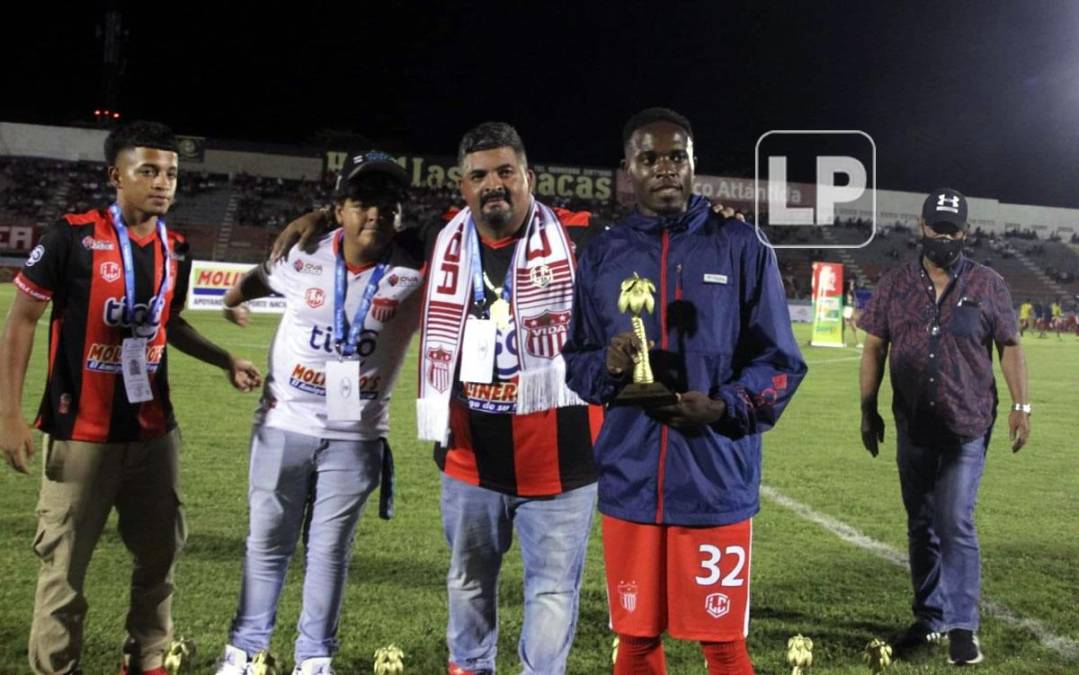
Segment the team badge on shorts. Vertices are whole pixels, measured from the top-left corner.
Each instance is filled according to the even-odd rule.
[[[619,582],[618,589],[620,604],[627,612],[631,612],[635,611],[637,603],[637,594],[638,588],[636,582],[632,581],[628,582]]]
[[[727,595],[720,593],[714,593],[707,596],[705,604],[706,610],[712,617],[718,619],[729,613],[730,609],[730,601]]]

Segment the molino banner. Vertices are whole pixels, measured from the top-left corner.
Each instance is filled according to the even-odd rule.
[[[187,310],[220,310],[223,306],[223,297],[226,291],[236,283],[253,265],[247,264],[205,261],[193,261],[186,304]],[[277,295],[250,301],[248,305],[252,312],[284,314],[286,302],[283,297]]]

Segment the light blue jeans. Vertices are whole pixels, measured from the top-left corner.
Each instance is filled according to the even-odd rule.
[[[305,570],[302,604],[295,654],[296,664],[310,658],[331,656],[338,650],[337,629],[356,526],[368,496],[379,483],[382,461],[382,441],[351,441],[329,440],[258,425],[253,432],[249,479],[250,531],[247,539],[239,604],[230,632],[229,643],[251,655],[268,648],[275,622],[277,605],[291,557],[303,528],[305,545]]]
[[[921,446],[913,444],[903,429],[899,427],[897,457],[903,501],[908,515],[908,543],[914,599],[912,609],[915,617],[936,631],[945,632],[956,628],[974,631],[978,630],[981,577],[979,544],[974,521],[974,508],[985,462],[987,439],[981,438],[962,444],[955,443]]]
[[[494,673],[498,635],[497,588],[502,558],[511,546],[514,528],[518,535],[524,567],[524,619],[517,649],[523,672],[528,675],[559,675],[564,673],[577,622],[580,588],[587,545],[595,508],[597,489],[595,483],[549,498],[516,497],[471,485],[442,474],[441,510],[445,534],[452,553],[447,581],[449,607],[447,638],[450,661],[467,670]]]

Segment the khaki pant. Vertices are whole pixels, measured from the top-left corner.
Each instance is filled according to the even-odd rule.
[[[134,559],[129,610],[126,619],[127,634],[138,644],[142,669],[159,668],[172,635],[171,607],[173,563],[187,536],[179,493],[178,472],[179,432],[175,430],[162,437],[140,442],[103,444],[45,439],[44,471],[37,510],[38,526],[33,548],[41,560],[29,646],[29,661],[34,674],[70,673],[79,665],[87,603],[82,589],[91,556],[113,506],[118,510],[120,535]]]

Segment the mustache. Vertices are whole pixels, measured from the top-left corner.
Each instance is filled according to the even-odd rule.
[[[510,195],[507,191],[499,190],[484,194],[481,198],[480,203],[481,207],[486,205],[488,202],[501,199],[505,201],[512,206],[512,201]]]

